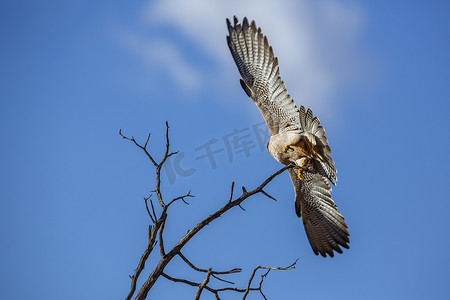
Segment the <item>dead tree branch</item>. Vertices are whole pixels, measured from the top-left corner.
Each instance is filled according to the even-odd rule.
[[[220,299],[219,293],[227,291],[230,291],[244,294],[242,299],[246,299],[250,291],[259,291],[265,300],[266,298],[262,290],[262,285],[264,280],[267,276],[271,270],[289,270],[294,269],[298,259],[296,261],[287,267],[273,267],[259,266],[254,269],[247,284],[247,288],[228,287],[216,289],[210,287],[206,285],[203,286],[203,288],[215,295],[216,299]],[[179,283],[183,283],[192,286],[200,287],[203,283],[198,283],[184,279],[175,278],[163,272],[162,276],[171,281]],[[261,279],[257,287],[251,287],[254,278],[258,270],[262,269],[268,269],[262,276],[261,274]],[[215,274],[220,273],[213,271],[210,269],[206,270],[211,276],[216,278]],[[234,272],[222,272],[223,274],[227,274],[236,273],[241,271],[239,268],[238,271],[230,270]],[[230,284],[234,284],[234,283],[222,280],[220,280]]]
[[[155,190],[151,192],[156,194],[159,205],[161,209],[159,216],[156,214],[154,205],[151,196],[144,198],[146,210],[153,225],[149,225],[148,243],[146,248],[133,275],[131,277],[131,287],[126,299],[128,300],[132,298],[136,290],[136,284],[148,258],[157,243],[159,243],[160,260],[139,290],[135,299],[145,299],[148,293],[160,276],[162,276],[172,281],[186,284],[197,287],[197,291],[194,299],[199,299],[203,290],[207,290],[215,295],[216,299],[219,299],[219,293],[225,291],[232,291],[244,293],[244,300],[250,291],[259,291],[264,298],[261,288],[263,279],[268,273],[262,275],[260,283],[258,287],[250,287],[256,273],[259,269],[276,270],[289,270],[295,267],[296,262],[285,268],[278,268],[258,266],[254,269],[246,288],[227,287],[216,289],[212,288],[208,285],[212,277],[222,282],[233,285],[233,282],[221,278],[217,275],[226,275],[241,272],[242,270],[238,268],[226,271],[216,271],[211,268],[206,269],[198,268],[193,264],[181,253],[181,249],[188,243],[190,239],[206,226],[234,207],[238,206],[243,209],[241,203],[250,197],[259,193],[275,201],[277,200],[263,190],[274,178],[293,166],[292,165],[286,166],[271,175],[257,187],[249,191],[242,187],[242,194],[233,201],[234,185],[234,181],[232,184],[229,198],[225,205],[218,210],[201,221],[186,233],[178,242],[175,246],[166,253],[164,245],[164,230],[168,208],[174,203],[180,200],[187,204],[186,198],[193,197],[191,191],[181,196],[175,197],[167,203],[164,202],[163,195],[161,189],[161,171],[162,167],[169,157],[179,152],[170,152],[169,129],[167,121],[165,134],[166,140],[166,145],[163,157],[159,162],[152,156],[148,150],[148,145],[150,138],[150,134],[148,135],[144,145],[139,144],[133,137],[130,138],[122,134],[120,129],[119,134],[122,138],[132,142],[142,150],[155,168]],[[198,272],[206,273],[203,282],[199,283],[183,279],[174,278],[166,274],[164,270],[168,263],[177,255],[191,268]]]
[[[212,272],[210,267],[210,269],[207,272],[206,276],[204,280],[198,287],[196,294],[194,298],[194,300],[196,300],[200,299],[200,296],[203,290],[208,283]]]
[[[244,293],[243,299],[247,299],[246,298],[248,294],[251,289],[251,284],[257,271],[260,269],[266,269],[268,270],[265,274],[261,275],[261,279],[259,285],[257,289],[265,299],[267,299],[266,298],[262,291],[262,284],[264,279],[268,274],[271,270],[290,270],[294,268],[298,260],[298,258],[296,261],[287,267],[273,267],[259,266],[254,269],[250,278],[248,282],[247,287]]]

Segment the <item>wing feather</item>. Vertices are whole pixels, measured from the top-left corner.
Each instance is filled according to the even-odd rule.
[[[299,129],[298,114],[298,109],[287,91],[285,85],[280,76],[278,60],[274,55],[272,47],[270,46],[266,36],[263,35],[260,28],[257,28],[253,20],[249,26],[247,18],[244,18],[242,25],[238,23],[237,17],[234,17],[234,25],[227,18],[227,24],[229,33],[227,40],[231,53],[241,75],[245,85],[244,90],[250,91],[250,98],[256,103],[262,114],[270,130],[272,135],[286,130]]]
[[[320,120],[314,116],[310,107],[306,110],[303,105],[298,109],[288,92],[283,81],[280,76],[279,64],[267,39],[253,21],[249,24],[246,17],[240,25],[235,16],[233,24],[227,19],[228,34],[227,41],[230,51],[242,78],[240,82],[245,92],[255,103],[261,112],[272,135],[292,131],[305,137],[305,154],[311,163],[312,169],[307,168],[303,170],[305,179],[301,180],[297,177],[298,167],[289,169],[289,173],[295,189],[295,207],[297,215],[302,218],[308,239],[315,254],[334,256],[334,251],[342,253],[341,247],[348,248],[349,236],[345,219],[338,211],[334,202],[331,197],[331,183],[335,185],[337,180],[334,162],[330,156],[332,152],[325,134],[325,130],[320,124]]]
[[[330,155],[331,155],[331,149],[328,144],[328,140],[325,136],[325,129],[320,125],[320,121],[318,117],[314,117],[311,109],[306,110],[304,106],[302,105],[299,110],[299,121],[304,135],[308,137],[314,148],[313,155],[315,166],[319,173],[330,180],[336,186],[337,177],[336,175],[337,171],[335,167],[334,162]]]
[[[335,252],[342,253],[341,247],[348,248],[349,238],[348,228],[344,218],[338,211],[337,207],[331,197],[331,187],[326,178],[317,172],[304,170],[304,179],[300,181],[297,176],[298,168],[292,168],[288,170],[295,189],[295,204],[297,215],[302,218],[306,233],[311,246],[316,255],[320,254],[325,257],[327,254],[333,258]]]

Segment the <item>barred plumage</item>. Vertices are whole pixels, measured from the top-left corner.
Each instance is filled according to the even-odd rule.
[[[234,16],[234,25],[227,19],[228,32],[227,42],[233,58],[241,76],[241,85],[245,92],[255,103],[260,110],[267,124],[272,135],[268,145],[269,153],[277,160],[285,165],[295,163],[297,167],[288,170],[295,189],[295,207],[297,215],[302,218],[309,241],[315,254],[334,256],[333,250],[342,253],[340,246],[348,249],[349,235],[344,217],[338,212],[337,207],[331,197],[331,187],[330,182],[335,185],[337,180],[334,162],[330,156],[331,152],[325,132],[318,118],[313,116],[312,110],[303,106],[298,109],[288,92],[280,76],[278,60],[267,40],[253,20],[250,25],[245,17],[241,25]]]

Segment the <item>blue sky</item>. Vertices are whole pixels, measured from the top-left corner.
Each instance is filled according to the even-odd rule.
[[[229,279],[244,283],[256,265],[285,266],[300,258],[295,271],[271,272],[263,288],[269,299],[446,299],[450,291],[448,280],[450,238],[448,169],[450,80],[449,4],[445,1],[325,1],[236,1],[166,1],[1,1],[0,6],[0,84],[1,169],[0,174],[0,299],[123,299],[128,293],[131,276],[145,247],[148,221],[143,200],[154,187],[154,170],[138,149],[118,136],[119,129],[143,142],[151,131],[150,150],[160,158],[164,143],[164,121],[169,121],[172,147],[184,153],[179,168],[170,176],[164,172],[162,190],[167,200],[193,190],[189,207],[180,202],[172,207],[166,227],[166,248],[175,242],[192,226],[227,202],[231,180],[252,189],[281,167],[260,145],[253,129],[263,121],[258,110],[241,89],[238,74],[227,48],[225,18],[235,15],[255,20],[269,39],[280,62],[281,75],[296,103],[310,106],[325,127],[339,174],[333,197],[349,225],[351,249],[329,260],[314,255],[307,241],[301,221],[295,216],[292,185],[286,173],[274,180],[267,189],[279,202],[258,196],[246,201],[244,210],[233,210],[200,232],[183,251],[197,266],[221,269],[244,267],[244,273]],[[192,299],[196,289],[160,279],[149,295],[156,299]],[[203,280],[176,260],[167,267],[168,274],[198,281]],[[226,141],[237,129],[249,145],[248,153],[227,147]],[[209,142],[218,153],[214,155],[215,169],[205,157],[202,146]],[[148,275],[159,253],[154,253],[141,277]],[[214,299],[206,293],[204,299]]]

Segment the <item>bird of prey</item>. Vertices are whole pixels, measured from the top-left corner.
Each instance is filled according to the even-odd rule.
[[[285,165],[295,164],[294,168],[287,169],[295,189],[295,206],[296,214],[302,219],[309,242],[315,254],[334,256],[333,250],[342,253],[340,246],[348,249],[349,235],[344,217],[338,212],[337,207],[331,197],[331,187],[330,182],[335,186],[337,181],[335,164],[330,156],[331,152],[325,132],[318,118],[313,116],[312,110],[303,106],[298,108],[289,94],[280,76],[278,60],[268,42],[267,37],[262,34],[261,28],[257,28],[253,20],[250,25],[246,17],[241,25],[234,16],[234,25],[227,19],[228,34],[227,42],[233,58],[242,77],[240,83],[246,94],[250,97],[260,110],[271,133],[270,139],[267,146],[268,152],[279,162]]]

